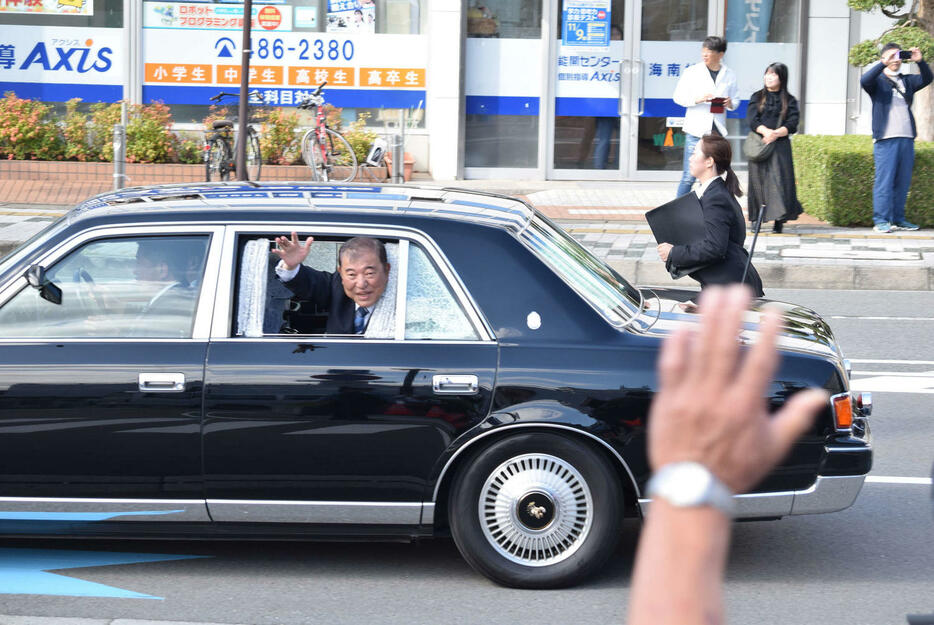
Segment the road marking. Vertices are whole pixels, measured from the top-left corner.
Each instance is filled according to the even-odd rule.
[[[934,394],[934,375],[926,374],[913,377],[897,372],[887,374],[877,375],[870,377],[851,379],[851,390],[860,391],[906,393]]]
[[[934,371],[922,372],[883,371],[868,371],[860,370],[851,372],[853,375],[870,376],[890,376],[913,377],[930,377],[934,376]]]
[[[79,551],[48,549],[32,549],[0,548],[0,594],[16,594],[154,599],[160,600],[163,598],[47,572],[53,570],[202,558],[207,556]]]
[[[886,360],[864,359],[850,359],[850,363],[869,364],[890,364],[913,365],[934,365],[934,361],[910,360]]]
[[[884,476],[867,476],[865,481],[868,483],[903,484],[922,485],[932,486],[932,478],[906,477]]]
[[[897,321],[934,321],[934,317],[906,317],[884,316],[860,316],[838,315],[832,315],[827,318],[831,319],[868,320]]]

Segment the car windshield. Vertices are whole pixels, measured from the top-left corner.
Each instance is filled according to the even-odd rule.
[[[567,233],[537,214],[521,235],[535,253],[614,327],[621,328],[631,322],[641,309],[642,298],[640,292],[616,272],[594,256]]]

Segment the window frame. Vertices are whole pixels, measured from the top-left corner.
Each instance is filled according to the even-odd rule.
[[[398,343],[463,344],[488,343],[496,341],[492,328],[454,268],[436,243],[423,232],[402,226],[325,222],[257,222],[228,226],[224,236],[221,259],[221,265],[227,269],[219,275],[217,289],[218,295],[210,335],[212,341],[283,341],[292,342],[303,339],[334,342]],[[396,329],[394,338],[377,339],[353,336],[314,334],[282,334],[257,337],[233,336],[237,278],[240,270],[239,263],[240,242],[243,237],[269,236],[273,233],[289,233],[295,231],[301,240],[308,236],[350,239],[355,236],[366,236],[385,240],[392,239],[399,241],[399,263],[397,279]],[[405,338],[405,319],[408,271],[408,246],[413,243],[419,245],[434,264],[479,338],[475,339],[439,339]]]
[[[210,323],[215,305],[217,282],[221,252],[220,245],[224,226],[160,224],[154,224],[128,226],[102,226],[85,230],[75,234],[37,256],[29,265],[36,264],[49,268],[86,244],[109,239],[120,238],[183,235],[208,236],[208,249],[200,292],[191,336],[186,338],[145,337],[13,337],[0,339],[1,343],[23,342],[151,342],[205,341],[209,338]],[[0,288],[0,309],[25,288],[30,288],[25,277],[27,266],[23,266],[23,274],[10,280]]]

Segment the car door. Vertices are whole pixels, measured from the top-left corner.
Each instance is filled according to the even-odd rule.
[[[487,416],[496,369],[497,344],[456,276],[427,236],[384,228],[320,226],[299,234],[316,236],[308,262],[333,272],[340,242],[352,236],[375,236],[387,244],[390,265],[389,282],[363,336],[310,333],[300,327],[274,328],[285,308],[286,325],[300,325],[322,311],[294,311],[298,302],[277,303],[281,286],[270,268],[277,259],[269,254],[269,240],[284,229],[241,231],[227,247],[238,255],[238,275],[230,279],[240,292],[231,297],[231,311],[226,322],[216,315],[205,375],[205,476],[209,511],[214,520],[264,522],[418,524],[432,469],[455,437]],[[243,314],[253,301],[250,284],[267,282],[262,323]],[[249,247],[260,250],[252,279],[247,274]]]
[[[0,519],[41,520],[208,521],[203,496],[200,438],[203,368],[212,311],[222,227],[160,226],[102,228],[80,234],[40,258],[47,279],[62,290],[59,304],[45,299],[21,277],[0,288]]]

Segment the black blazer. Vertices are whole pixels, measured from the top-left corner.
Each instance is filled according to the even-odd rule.
[[[700,242],[684,245],[674,245],[665,264],[668,269],[706,265],[689,275],[704,287],[708,285],[737,283],[741,281],[748,254],[743,246],[746,230],[741,208],[735,197],[730,193],[722,179],[717,177],[709,184],[700,200],[705,222],[705,236]],[[751,264],[745,281],[759,298],[763,295],[761,279]]]
[[[354,301],[346,296],[339,274],[316,270],[301,264],[298,274],[291,280],[282,283],[288,288],[299,298],[311,301],[317,305],[327,309],[329,313],[326,325],[326,334],[354,334],[354,318],[356,307]]]

